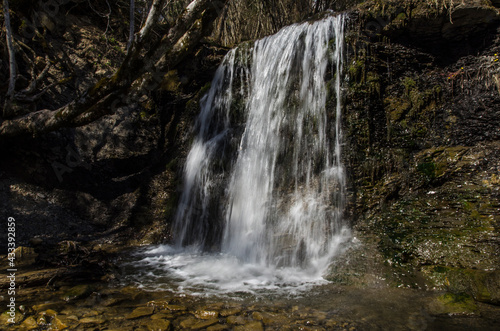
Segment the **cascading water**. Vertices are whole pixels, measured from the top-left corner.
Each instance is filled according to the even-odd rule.
[[[226,277],[239,280],[239,284],[270,285],[285,284],[302,281],[306,278],[317,280],[325,270],[330,259],[347,235],[342,219],[345,180],[341,157],[341,99],[344,16],[340,15],[311,23],[296,24],[285,28],[274,35],[230,51],[217,71],[208,94],[201,101],[201,112],[195,125],[197,134],[187,158],[184,173],[184,187],[174,225],[174,233],[177,237],[176,246],[156,249],[152,254],[164,254],[150,259],[148,263],[163,261],[180,278],[218,283],[215,287],[230,283]],[[202,251],[222,252],[210,255]],[[225,290],[236,289],[237,285]]]

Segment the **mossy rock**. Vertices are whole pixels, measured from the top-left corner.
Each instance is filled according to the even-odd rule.
[[[473,315],[477,311],[477,307],[475,303],[473,298],[466,294],[461,294],[447,293],[438,297],[432,302],[429,305],[429,310],[432,314],[441,315],[447,314],[448,315]]]
[[[82,284],[83,285],[78,285],[69,289],[62,295],[62,299],[66,301],[70,301],[79,299],[84,298],[88,296],[92,293],[92,289],[90,285]]]
[[[14,321],[14,324],[20,323],[24,318],[24,315],[17,309],[16,309],[12,312],[8,310],[1,314],[0,317],[0,326],[5,326],[12,325],[11,321]]]

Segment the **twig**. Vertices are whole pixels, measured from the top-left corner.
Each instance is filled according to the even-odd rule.
[[[13,96],[15,87],[16,77],[17,76],[16,71],[15,53],[13,45],[12,31],[10,21],[10,17],[8,0],[3,0],[4,13],[4,17],[6,30],[6,39],[9,56],[9,65],[10,73],[8,90],[6,95],[9,99]]]

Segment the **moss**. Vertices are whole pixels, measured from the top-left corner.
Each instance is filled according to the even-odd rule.
[[[433,162],[423,162],[425,163],[421,163],[417,166],[417,170],[423,174],[430,180],[430,179],[434,179],[436,176],[436,164]]]
[[[161,88],[166,91],[173,92],[177,92],[179,88],[180,84],[180,81],[178,75],[177,70],[172,70],[168,72],[164,75],[164,76],[161,83]]]
[[[454,293],[447,293],[440,296],[436,299],[444,306],[441,313],[454,314],[466,314],[475,312],[478,309],[472,297],[467,294],[463,293],[456,294]]]
[[[352,82],[361,82],[363,79],[365,68],[365,63],[362,59],[358,58],[353,61],[352,62],[348,69],[349,76]]]
[[[409,77],[405,77],[403,80],[402,84],[403,84],[405,90],[405,94],[408,96],[410,96],[410,92],[417,87],[417,85],[416,81]]]

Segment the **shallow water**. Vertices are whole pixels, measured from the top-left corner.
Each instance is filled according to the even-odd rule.
[[[32,318],[39,322],[43,316],[47,323],[40,326],[40,330],[53,328],[58,323],[62,323],[72,330],[151,330],[160,321],[169,325],[169,330],[205,329],[212,330],[237,330],[242,327],[266,330],[470,330],[497,330],[500,322],[500,307],[478,303],[476,312],[459,314],[444,314],[433,308],[439,292],[391,288],[382,286],[378,288],[358,288],[323,282],[300,292],[288,293],[283,290],[279,293],[273,290],[256,293],[242,293],[238,296],[194,295],[175,293],[172,289],[151,291],[143,288],[119,285],[123,281],[118,274],[117,282],[103,282],[84,284],[74,281],[57,281],[50,286],[23,288],[18,292],[18,303],[25,306],[25,319]],[[62,300],[75,285],[88,286],[89,292],[76,298]],[[13,330],[27,330],[19,325],[9,328]]]

